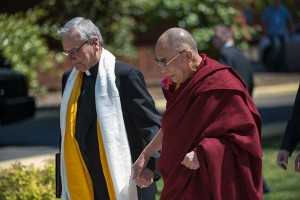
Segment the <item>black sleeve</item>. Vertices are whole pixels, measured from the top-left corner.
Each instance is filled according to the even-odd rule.
[[[129,115],[143,140],[143,147],[145,147],[154,137],[157,132],[160,128],[161,124],[161,117],[155,106],[154,100],[149,93],[146,86],[143,75],[138,69],[132,68],[127,75],[126,88],[126,104],[128,115]],[[148,163],[147,168],[148,168],[154,171],[156,181],[160,176],[156,168],[156,162],[159,156],[159,152],[152,157]]]
[[[291,156],[293,151],[294,151],[297,145],[300,140],[300,84],[298,90],[296,97],[293,108],[291,119],[288,121],[286,129],[283,140],[282,141],[280,149],[283,149],[289,151]]]
[[[161,117],[155,106],[154,100],[151,96],[148,91],[145,83],[144,78],[141,72],[137,70],[132,70],[128,75],[128,81],[126,85],[127,94],[129,98],[127,98],[127,105],[129,114],[134,118],[133,122],[138,129],[140,133],[142,133],[145,140],[147,144],[151,141],[154,136],[159,129],[161,124]]]

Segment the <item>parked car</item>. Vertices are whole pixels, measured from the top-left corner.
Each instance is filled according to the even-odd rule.
[[[35,110],[35,98],[28,95],[28,83],[27,78],[23,75],[19,73],[12,71],[10,66],[0,54],[0,125],[14,122],[34,116]]]
[[[283,71],[290,72],[300,72],[300,58],[299,54],[300,50],[300,23],[296,25],[294,34],[286,37],[285,57],[286,59],[286,69]],[[260,61],[262,62],[268,71],[274,71],[272,64],[272,57],[278,55],[278,54],[275,47],[275,50],[271,48],[271,42],[269,38],[265,36],[260,39],[259,46]],[[282,47],[277,47],[280,48]]]

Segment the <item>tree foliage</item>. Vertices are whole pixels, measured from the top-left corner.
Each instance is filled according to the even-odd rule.
[[[50,68],[53,64],[52,60],[53,54],[49,53],[49,49],[46,41],[44,37],[44,33],[47,34],[43,29],[38,23],[39,19],[46,14],[42,9],[30,9],[24,13],[20,12],[12,15],[4,14],[0,15],[0,29],[4,31],[0,31],[0,48],[3,55],[9,62],[15,71],[18,71],[22,73],[27,76],[30,81],[30,85],[32,89],[37,89],[39,88],[37,80],[37,70],[42,70],[44,71]]]
[[[0,15],[0,28],[5,31],[0,32],[0,38],[2,42],[0,46],[4,54],[13,65],[15,70],[20,71],[25,74],[30,78],[33,88],[37,88],[38,84],[36,81],[36,68],[41,70],[49,68],[53,62],[62,61],[62,56],[58,53],[61,49],[60,43],[60,39],[57,34],[57,30],[73,17],[82,16],[90,19],[99,27],[104,39],[105,47],[113,52],[116,56],[128,59],[132,59],[136,58],[135,48],[146,43],[154,44],[161,33],[171,27],[181,27],[186,29],[192,33],[199,45],[200,51],[207,51],[211,46],[212,29],[215,24],[223,24],[230,25],[233,29],[238,46],[244,49],[247,48],[248,43],[245,39],[249,38],[259,30],[259,26],[245,27],[241,25],[241,12],[246,4],[246,0],[161,0],[121,0],[123,1],[115,0],[67,0],[63,1],[57,0],[45,0],[39,5],[39,9],[30,9],[25,13],[19,13],[12,15],[4,14]],[[296,0],[285,2],[295,16],[299,17],[299,7]],[[269,3],[265,1],[255,0],[254,1],[258,17],[263,9]],[[51,42],[56,41],[54,47],[49,50],[49,37]]]
[[[114,52],[116,55],[128,58],[134,58],[134,50],[136,46],[141,45],[139,37],[143,37],[154,38],[148,42],[154,43],[158,36],[166,29],[175,26],[184,28],[190,31],[194,36],[202,49],[207,48],[212,34],[212,26],[221,23],[238,27],[236,18],[239,13],[232,5],[231,1],[227,0],[188,0],[184,1],[178,0],[139,0],[123,1],[113,0],[97,1],[93,0],[79,1],[63,1],[54,0],[45,2],[45,9],[49,11],[49,16],[56,16],[48,18],[48,22],[57,28],[61,27],[68,20],[76,16],[81,16],[89,18],[100,28],[106,42],[106,47]],[[57,6],[62,10],[65,12],[58,12]],[[153,33],[157,37],[153,37]]]

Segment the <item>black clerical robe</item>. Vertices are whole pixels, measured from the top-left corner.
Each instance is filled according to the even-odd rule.
[[[143,149],[151,140],[159,129],[160,127],[161,119],[160,115],[156,109],[152,98],[148,92],[144,80],[143,75],[136,68],[121,62],[116,62],[115,70],[116,80],[116,85],[119,92],[123,115],[125,126],[127,133],[133,163],[135,161]],[[91,76],[87,76],[84,72],[82,83],[80,96],[78,100],[78,105],[75,134],[81,153],[92,179],[95,199],[108,200],[109,198],[101,163],[98,144],[96,120],[95,91],[95,86],[98,70],[98,64],[89,69]],[[153,184],[145,189],[138,188],[138,193],[139,199],[148,200],[155,200],[156,186],[157,185]],[[157,155],[151,159],[147,167],[155,171],[156,178],[160,178],[155,167],[155,163],[158,156]],[[71,71],[67,71],[63,76],[62,83],[64,89],[68,78]]]
[[[292,115],[287,124],[283,140],[282,141],[281,148],[279,149],[283,149],[289,151],[291,156],[292,153],[295,149],[300,140],[300,84],[296,96],[295,101],[293,107]]]

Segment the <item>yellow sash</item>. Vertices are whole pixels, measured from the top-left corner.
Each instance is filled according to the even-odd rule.
[[[69,192],[71,200],[93,200],[94,198],[92,181],[90,175],[83,159],[77,142],[75,136],[75,130],[77,107],[77,102],[80,95],[80,92],[82,80],[82,74],[83,73],[79,72],[75,82],[71,96],[69,100],[67,111],[66,124],[66,131],[64,145],[64,149],[66,168],[68,187]],[[97,119],[97,132],[99,145],[100,157],[107,186],[110,198],[112,200],[116,199],[115,193],[111,176],[107,161],[104,147],[100,129]]]
[[[175,91],[180,87],[180,83],[176,83],[175,87]]]
[[[99,127],[98,119],[97,122],[97,130],[99,145],[100,156],[103,170],[104,175],[106,180],[106,184],[110,198],[110,200],[116,200],[116,196],[115,193],[113,183],[110,172],[106,156],[103,140],[101,136],[100,125]]]

